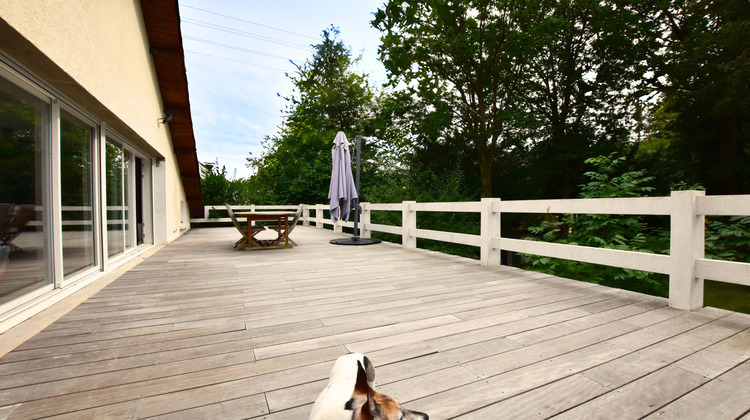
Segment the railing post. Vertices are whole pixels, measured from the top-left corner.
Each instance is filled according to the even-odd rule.
[[[482,266],[501,266],[501,256],[500,249],[496,249],[492,248],[492,237],[501,237],[501,214],[499,210],[499,204],[501,200],[498,198],[481,198],[481,233],[480,262]]]
[[[344,221],[340,219],[333,224],[333,232],[338,233],[344,232],[343,231],[343,227],[342,223],[344,223]]]
[[[307,204],[302,204],[300,205],[302,214],[301,213],[303,227],[304,226],[309,226],[309,205]]]
[[[697,214],[696,197],[705,195],[705,191],[672,191],[671,196],[670,258],[669,295],[669,306],[684,310],[696,310],[703,307],[703,298],[704,280],[695,277],[696,258],[704,258],[705,224],[705,216]]]
[[[324,228],[323,223],[323,205],[319,204],[315,204],[315,220],[316,226],[314,226],[318,229],[322,229]]]
[[[360,238],[371,238],[371,231],[369,227],[371,220],[371,212],[369,207],[370,203],[368,202],[360,203],[362,210],[360,216],[359,228],[360,230]]]
[[[417,228],[417,222],[416,211],[412,209],[416,202],[417,201],[402,201],[402,247],[409,249],[413,249],[417,248],[417,238],[411,235],[410,230]]]

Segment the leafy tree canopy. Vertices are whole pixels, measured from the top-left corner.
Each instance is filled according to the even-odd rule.
[[[310,60],[299,66],[296,74],[290,77],[296,89],[293,94],[287,98],[286,119],[276,135],[267,137],[264,143],[265,150],[260,157],[248,159],[248,165],[256,169],[257,173],[254,179],[256,191],[273,203],[307,202],[311,203],[324,202],[327,196],[331,170],[331,147],[337,131],[344,131],[351,139],[355,134],[366,135],[370,132],[375,95],[366,76],[350,70],[357,60],[352,58],[350,50],[338,39],[339,31],[335,27],[323,30],[321,43],[313,46],[314,54]]]
[[[716,194],[736,194],[750,192],[750,82],[750,8],[745,0],[710,1],[706,0],[673,0],[668,2],[658,1],[635,2],[632,6],[648,19],[660,32],[660,48],[654,49],[650,61],[653,70],[647,80],[651,88],[662,96],[653,113],[654,119],[649,139],[652,152],[645,155],[651,158],[658,157],[653,151],[668,156],[674,171],[682,171],[689,177],[688,182],[698,182],[704,184],[709,192]],[[654,142],[662,142],[657,149]],[[670,142],[663,142],[669,136]]]

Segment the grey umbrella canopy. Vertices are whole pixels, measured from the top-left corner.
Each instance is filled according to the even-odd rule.
[[[361,136],[356,136],[356,157],[357,161],[356,184],[352,178],[351,159],[348,148],[349,144],[344,133],[340,132],[335,136],[333,151],[333,164],[331,182],[329,189],[330,211],[331,219],[334,223],[340,219],[348,220],[351,209],[355,210],[354,229],[352,238],[331,239],[330,243],[340,245],[367,245],[379,243],[380,239],[368,238],[359,238],[359,217],[361,210],[358,194],[360,177],[360,166]]]
[[[358,198],[357,189],[353,177],[351,167],[351,158],[349,150],[349,143],[344,132],[338,132],[334,140],[334,145],[332,149],[332,171],[328,197],[330,202],[330,211],[331,219],[334,223],[340,219],[348,220],[349,214],[353,207],[353,202]]]

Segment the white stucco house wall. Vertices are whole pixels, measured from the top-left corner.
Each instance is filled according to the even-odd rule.
[[[0,5],[0,236],[0,332],[5,331],[61,299],[104,276],[153,247],[170,242],[189,229],[189,217],[202,217],[203,207],[184,62],[177,0],[48,0],[44,1],[4,0]]]

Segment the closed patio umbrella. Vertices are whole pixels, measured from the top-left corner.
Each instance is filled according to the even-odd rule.
[[[334,145],[332,149],[332,168],[331,179],[328,196],[330,203],[330,213],[331,219],[334,223],[341,218],[348,221],[348,217],[351,210],[353,201],[358,198],[357,189],[352,175],[351,166],[351,159],[349,151],[349,143],[344,132],[338,132],[334,140]]]
[[[329,198],[331,219],[334,223],[340,219],[348,220],[348,216],[353,208],[355,211],[354,230],[352,238],[333,239],[329,243],[343,245],[366,245],[380,243],[380,239],[360,238],[358,225],[360,209],[358,192],[359,188],[361,136],[356,136],[356,156],[357,162],[356,185],[352,177],[351,162],[348,142],[344,133],[339,131],[335,137],[332,153],[333,166],[328,198]]]

